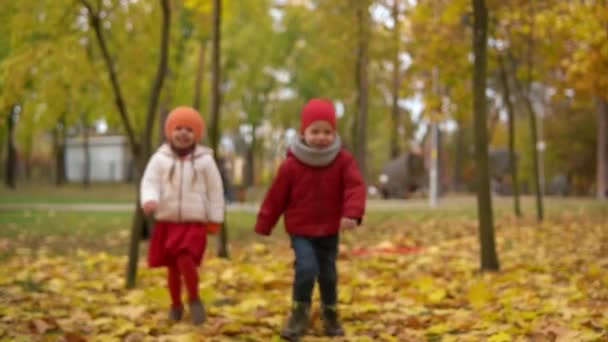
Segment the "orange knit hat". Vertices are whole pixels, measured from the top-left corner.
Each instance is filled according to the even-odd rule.
[[[164,127],[164,132],[167,139],[169,139],[173,130],[178,126],[185,126],[190,128],[193,130],[194,136],[195,141],[198,142],[202,136],[204,127],[204,122],[200,114],[193,108],[185,106],[180,106],[172,110],[167,117]]]

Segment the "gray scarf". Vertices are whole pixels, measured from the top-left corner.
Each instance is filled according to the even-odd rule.
[[[341,142],[340,138],[337,134],[332,144],[324,148],[317,148],[306,145],[301,136],[296,137],[290,147],[290,149],[297,159],[310,166],[320,167],[328,165],[334,161],[341,148]]]

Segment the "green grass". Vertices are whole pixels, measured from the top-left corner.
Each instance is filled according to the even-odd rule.
[[[5,187],[0,187],[0,204],[46,203],[70,204],[77,203],[129,203],[134,202],[137,190],[134,184],[126,183],[92,183],[89,188],[85,188],[80,184],[67,184],[59,186],[46,182],[32,182],[28,183],[18,183],[15,190],[8,189]],[[245,191],[244,199],[248,201],[258,201],[262,199],[267,187],[254,187]]]
[[[94,183],[87,189],[83,188],[81,184],[67,184],[58,187],[52,184],[44,183],[26,183],[17,185],[17,189],[11,190],[4,187],[0,187],[0,204],[43,203],[59,203],[63,204],[80,203],[129,203],[135,201],[136,189],[133,184],[119,183]]]
[[[70,253],[79,249],[104,250],[113,253],[124,252],[128,242],[129,230],[129,223],[131,219],[131,214],[127,212],[62,212],[51,210],[15,210],[0,212],[0,239],[7,239],[16,247],[13,251],[21,247],[29,248],[33,251],[47,250],[58,253]]]
[[[54,253],[70,253],[80,249],[103,251],[125,255],[129,241],[132,216],[131,211],[77,211],[8,209],[0,212],[0,255],[13,254],[18,248],[28,248],[34,251],[41,250],[48,250]],[[448,197],[442,200],[438,208],[430,208],[426,200],[406,201],[374,201],[368,210],[364,220],[365,229],[369,229],[369,240],[385,239],[382,226],[396,227],[406,232],[415,227],[425,226],[449,229],[450,223],[460,220],[468,220],[473,233],[476,225],[476,199],[471,196],[466,197]],[[271,239],[257,237],[253,232],[256,213],[248,211],[230,210],[227,215],[230,242],[235,245],[256,242],[269,243],[285,238],[282,222],[277,225]],[[545,212],[547,218],[569,214],[581,216],[608,217],[608,204],[591,199],[569,199],[547,198],[545,202]],[[493,202],[496,221],[514,218],[511,198],[495,198]],[[522,203],[525,221],[535,222],[535,214],[534,197],[525,197]],[[70,189],[66,187],[65,192],[57,194],[57,198],[74,199],[67,197]],[[112,192],[119,193],[114,186],[106,188],[108,196]],[[96,194],[95,199],[107,198]],[[215,248],[215,240],[209,244]],[[31,196],[22,199],[35,199]]]
[[[80,249],[84,249],[121,254],[126,253],[130,237],[130,231],[132,216],[132,212],[117,212],[107,211],[101,212],[38,210],[7,210],[0,212],[0,256],[2,252],[2,240],[11,244],[4,253],[10,253],[21,247],[36,250],[44,249],[56,253],[70,253]],[[242,241],[244,237],[251,237],[255,220],[255,213],[237,212],[228,212],[227,216],[230,238],[237,242]]]

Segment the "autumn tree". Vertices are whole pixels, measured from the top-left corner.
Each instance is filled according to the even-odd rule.
[[[496,271],[500,268],[495,246],[492,200],[490,193],[490,185],[488,161],[487,136],[487,110],[486,87],[487,53],[487,39],[488,15],[485,0],[473,0],[474,19],[473,32],[473,41],[474,63],[473,92],[474,100],[473,104],[475,128],[475,153],[477,165],[477,194],[479,229],[479,235],[481,250],[481,270]]]

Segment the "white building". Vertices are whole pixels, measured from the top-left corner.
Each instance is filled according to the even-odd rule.
[[[128,180],[131,173],[132,159],[128,143],[127,138],[123,136],[97,136],[89,138],[90,171],[90,181],[111,182],[122,182]],[[85,152],[84,147],[84,142],[82,138],[68,138],[66,142],[65,153],[65,166],[67,181],[74,182],[82,181],[84,177]]]

